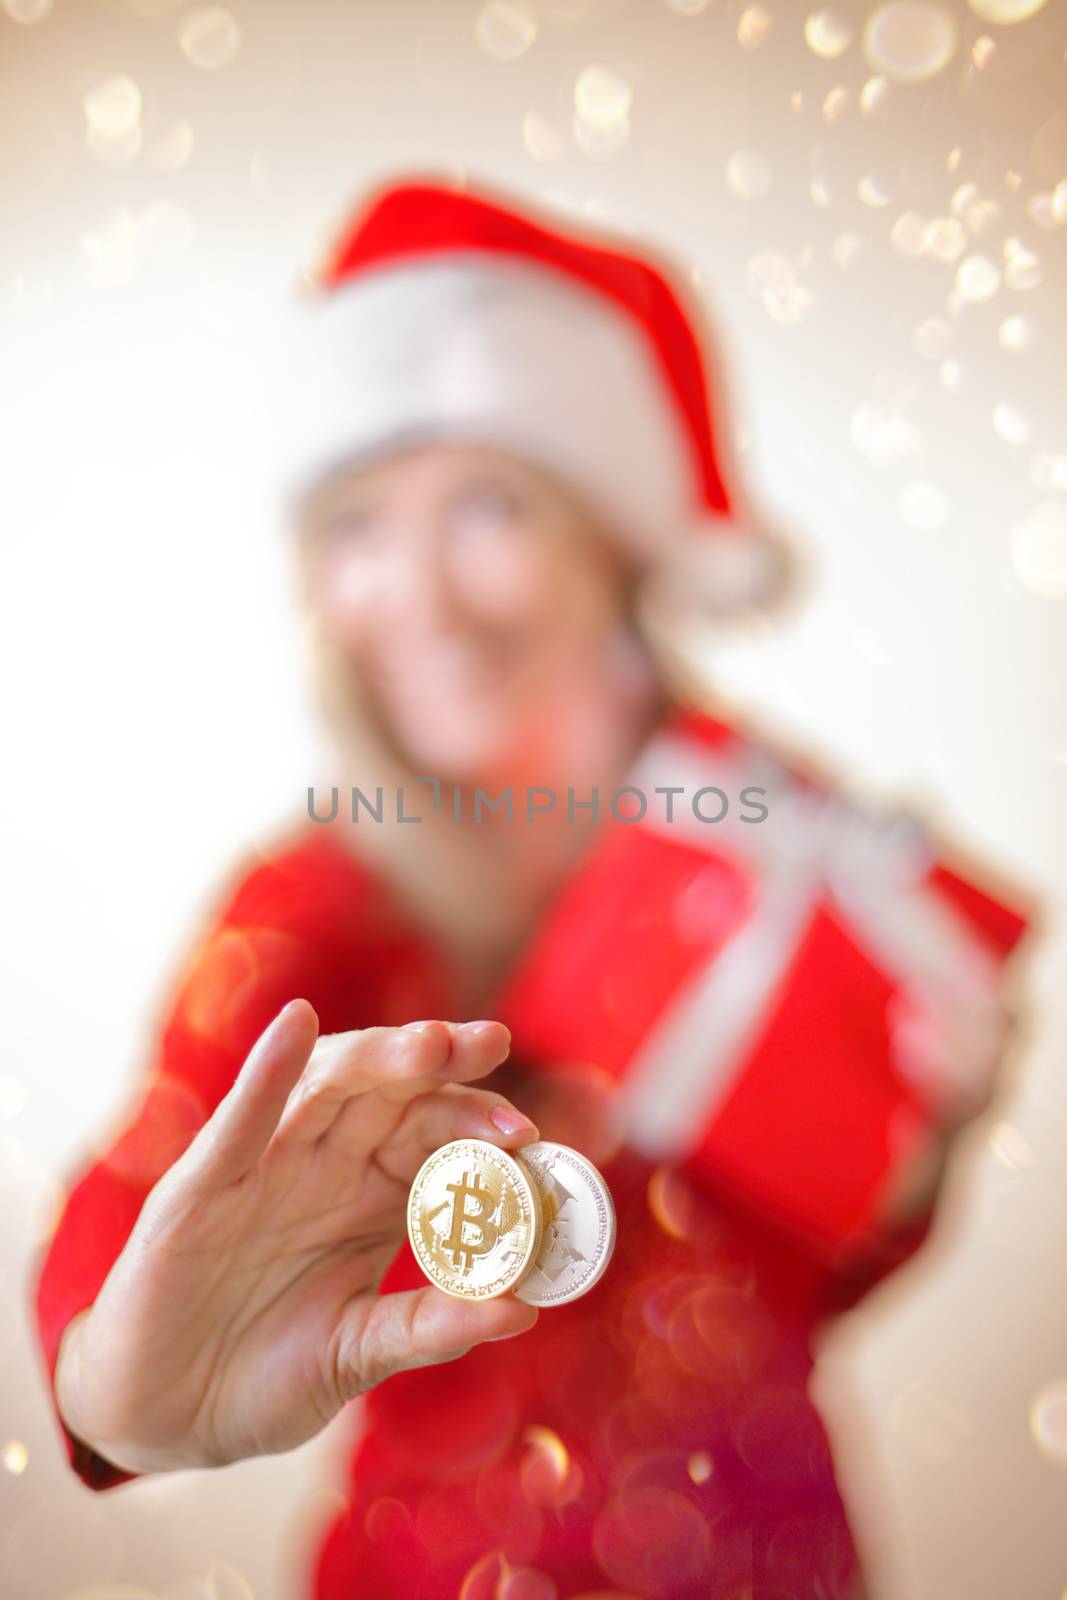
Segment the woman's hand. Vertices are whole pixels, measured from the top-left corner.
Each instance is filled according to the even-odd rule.
[[[493,1084],[536,1124],[541,1138],[575,1147],[598,1167],[604,1167],[617,1155],[625,1141],[626,1125],[616,1083],[604,1069],[585,1061],[546,1062],[525,1070],[510,1058],[494,1077]]]
[[[498,1066],[510,1044],[502,1023],[458,1024],[435,1021],[317,1037],[317,1017],[308,1002],[296,999],[283,1009],[253,1048],[230,1092],[146,1198],[140,1216],[93,1305],[66,1329],[55,1380],[60,1411],[70,1431],[118,1467],[132,1472],[215,1465],[295,1447],[319,1431],[347,1401],[398,1370],[452,1359],[481,1341],[520,1333],[534,1324],[538,1313],[510,1295],[479,1302],[451,1298],[432,1286],[382,1296],[378,1285],[405,1234],[408,1187],[425,1156],[448,1140],[471,1135],[513,1148],[537,1137],[537,1129],[501,1096],[468,1085]]]

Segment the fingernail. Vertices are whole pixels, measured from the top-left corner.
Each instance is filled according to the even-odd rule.
[[[402,1025],[402,1031],[424,1032],[436,1025],[436,1019],[417,1021]]]
[[[534,1123],[521,1113],[509,1107],[498,1106],[491,1109],[488,1114],[490,1121],[502,1132],[509,1135],[527,1131],[538,1132]]]
[[[483,1019],[462,1024],[464,1030],[473,1034],[479,1034],[496,1027],[504,1027],[510,1038],[510,1030],[506,1029],[506,1025],[491,1019]]]
[[[530,1331],[536,1324],[538,1319],[535,1317],[533,1321],[524,1327],[491,1337],[482,1342],[498,1342],[509,1339]]]
[[[294,997],[283,1006],[255,1041],[254,1049],[258,1051],[269,1048],[284,1031],[289,1019],[302,1007],[306,1007],[311,1013],[317,1027],[318,1019],[309,1002],[301,997]]]

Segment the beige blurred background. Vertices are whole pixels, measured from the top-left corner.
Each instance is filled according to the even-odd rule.
[[[957,1142],[933,1239],[923,1254],[825,1337],[816,1383],[876,1600],[1059,1600],[1067,1591],[1067,937],[1067,420],[1063,403],[1067,277],[1067,7],[1059,0],[834,5],[686,0],[244,0],[226,9],[141,0],[0,0],[0,511],[3,541],[0,635],[6,693],[2,837],[4,1015],[0,1072],[0,1591],[11,1600],[281,1599],[303,1593],[311,1541],[332,1510],[350,1422],[291,1456],[91,1495],[61,1458],[28,1326],[28,1263],[50,1221],[62,1175],[124,1103],[173,968],[235,852],[300,808],[319,751],[290,601],[286,547],[271,489],[271,424],[260,372],[286,293],[365,183],[410,167],[501,182],[565,215],[601,221],[673,254],[718,329],[739,465],[751,496],[806,552],[806,600],[776,621],[699,642],[710,673],[739,707],[862,791],[911,805],[953,842],[1046,903],[1046,926],[1026,965],[1027,1020],[998,1104]]]

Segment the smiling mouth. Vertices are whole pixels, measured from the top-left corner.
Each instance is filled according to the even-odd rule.
[[[416,686],[420,690],[489,685],[500,676],[506,665],[507,654],[504,650],[480,647],[440,645],[389,656],[381,663],[379,674],[383,682],[404,687]]]

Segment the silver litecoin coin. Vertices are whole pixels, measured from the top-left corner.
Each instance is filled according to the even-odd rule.
[[[616,1215],[610,1192],[598,1170],[575,1149],[549,1141],[538,1141],[513,1153],[537,1183],[542,1205],[543,1231],[539,1251],[513,1292],[517,1298],[538,1307],[557,1306],[582,1296],[599,1280],[610,1260],[616,1237]]]

